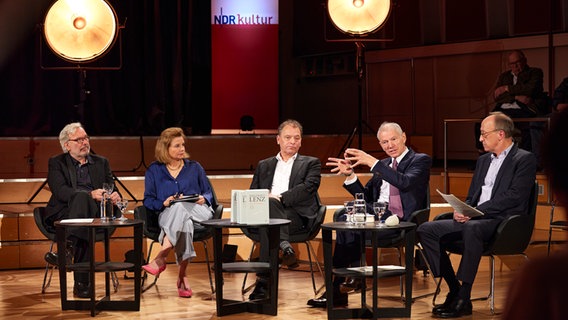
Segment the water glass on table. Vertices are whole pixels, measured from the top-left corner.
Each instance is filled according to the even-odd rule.
[[[354,207],[354,202],[352,201],[344,201],[344,205],[346,217],[346,222],[351,223],[353,223],[353,219]]]
[[[113,216],[113,212],[111,204],[109,209],[109,200],[114,188],[114,185],[111,183],[103,183],[102,187],[103,191],[102,199],[100,205],[100,215],[101,221],[105,222],[110,221]]]
[[[373,203],[373,209],[376,215],[378,216],[379,220],[379,227],[383,227],[384,226],[384,222],[382,218],[385,212],[388,205],[388,203],[386,202],[382,202],[378,201]]]
[[[120,211],[120,218],[119,216],[116,220],[120,221],[124,221],[128,220],[124,215],[125,212],[128,205],[128,200],[126,199],[120,199],[122,200],[117,201],[116,205]]]

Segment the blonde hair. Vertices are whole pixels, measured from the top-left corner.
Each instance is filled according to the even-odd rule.
[[[169,163],[171,159],[168,150],[169,147],[174,138],[182,137],[185,141],[186,137],[181,128],[176,127],[172,127],[166,129],[162,131],[158,140],[156,143],[155,152],[155,157],[158,162],[163,163]],[[189,154],[185,151],[185,158],[189,158]]]

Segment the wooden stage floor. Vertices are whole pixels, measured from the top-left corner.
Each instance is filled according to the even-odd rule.
[[[205,263],[191,264],[188,274],[194,295],[191,299],[178,298],[176,288],[177,266],[170,263],[159,279],[157,285],[142,294],[140,311],[102,311],[95,318],[104,319],[216,319],[215,300],[211,299],[211,295]],[[0,319],[90,319],[90,311],[62,311],[59,294],[59,275],[54,273],[51,285],[45,294],[41,294],[41,286],[44,269],[0,271]],[[245,319],[249,320],[262,319],[328,319],[324,309],[311,308],[306,305],[307,300],[313,297],[309,273],[282,269],[280,275],[279,300],[278,315],[274,317],[247,313],[221,317],[225,319]],[[380,286],[379,301],[380,305],[398,306],[399,300],[387,298],[399,294],[398,278],[380,280]],[[507,268],[500,271],[497,263],[496,282],[496,311],[500,311],[504,303],[507,285],[515,273]],[[487,295],[489,284],[489,275],[487,259],[483,258],[474,288],[473,296]],[[233,299],[241,299],[240,290],[243,274],[225,274],[225,292],[227,297]],[[431,319],[432,300],[431,296],[416,300],[412,307],[412,319]],[[430,277],[424,277],[421,271],[414,274],[414,295],[419,295],[434,291],[434,283]],[[473,315],[464,319],[498,319],[499,315],[491,315],[487,301],[475,301]],[[117,299],[128,299],[132,293],[132,280],[122,278],[123,273],[119,273],[120,283],[118,291],[113,297]],[[103,294],[102,275],[97,275],[100,279],[97,289],[98,294]],[[353,293],[350,297],[350,305],[356,306],[359,298]],[[446,294],[444,285],[438,303],[442,302]],[[72,278],[68,282],[72,289]],[[322,283],[319,277],[315,280]]]

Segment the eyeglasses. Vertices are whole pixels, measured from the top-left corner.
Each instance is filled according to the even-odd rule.
[[[487,131],[488,132],[481,131],[480,134],[484,139],[488,137],[491,133],[496,132],[501,130],[503,129],[493,129],[495,130]]]
[[[81,144],[85,142],[85,141],[89,141],[90,137],[88,136],[83,136],[85,137],[81,137],[74,139],[70,139],[67,141],[71,141]]]

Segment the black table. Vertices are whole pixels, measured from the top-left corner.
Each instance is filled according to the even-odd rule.
[[[280,238],[280,227],[290,223],[290,220],[282,219],[269,219],[269,224],[247,224],[233,223],[228,219],[213,219],[201,222],[199,222],[203,225],[214,228],[213,236],[214,246],[214,261],[216,292],[216,298],[217,316],[221,316],[244,312],[248,312],[272,315],[277,315],[278,297],[278,258]],[[260,237],[260,253],[259,262],[244,262],[222,263],[222,232],[224,228],[258,228]],[[223,272],[242,273],[250,272],[267,274],[269,279],[269,297],[266,299],[246,301],[223,299]]]
[[[123,221],[113,220],[107,222],[103,222],[97,218],[89,222],[78,222],[68,223],[63,220],[55,223],[58,253],[62,253],[66,252],[66,228],[71,227],[78,227],[85,228],[88,232],[90,251],[90,255],[89,262],[84,262],[67,265],[65,254],[58,254],[58,264],[60,279],[60,290],[62,310],[91,310],[91,316],[95,316],[100,310],[114,310],[139,311],[140,307],[141,281],[141,268],[143,232],[143,220],[130,220]],[[110,250],[109,241],[110,233],[116,228],[123,228],[130,227],[134,230],[133,245],[135,263],[117,262],[110,261]],[[110,279],[110,273],[117,271],[134,268],[134,300],[111,300]],[[90,300],[67,300],[67,270],[72,271],[82,271],[90,273],[91,292],[91,296]],[[105,296],[98,300],[95,295],[95,272],[105,272]],[[102,230],[104,236],[102,240],[104,243],[104,260],[96,261],[95,252],[95,246],[97,230]]]
[[[328,319],[376,318],[410,317],[411,313],[412,293],[412,286],[414,258],[415,230],[416,226],[414,223],[402,222],[396,226],[378,228],[378,222],[370,223],[351,224],[346,222],[334,222],[322,225],[322,232],[324,256],[326,292]],[[346,277],[364,277],[369,276],[359,271],[355,271],[344,268],[332,269],[332,231],[360,231],[363,245],[364,241],[365,236],[370,234],[373,252],[372,271],[372,295],[373,299],[372,306],[369,306],[366,301],[365,281],[362,281],[363,285],[361,292],[361,308],[333,308],[333,290],[332,275],[334,274]],[[392,230],[405,231],[405,266],[404,270],[399,270],[379,271],[377,267],[378,265],[378,240],[381,232],[392,232]],[[378,307],[378,279],[383,277],[400,276],[405,274],[405,292],[404,307],[397,308],[395,307]],[[365,261],[365,246],[362,246],[362,261]]]

